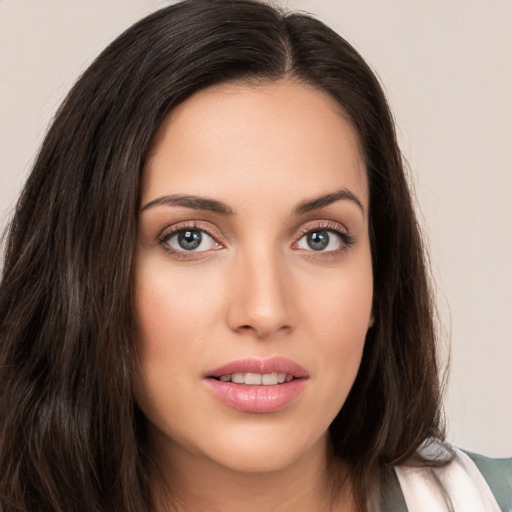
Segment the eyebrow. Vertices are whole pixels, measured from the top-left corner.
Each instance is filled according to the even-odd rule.
[[[145,211],[153,207],[160,205],[181,206],[193,209],[208,211],[218,214],[227,216],[231,216],[235,214],[234,210],[228,205],[220,201],[214,199],[191,195],[184,195],[177,194],[173,195],[168,195],[157,198],[151,201],[142,207],[141,211]],[[327,206],[339,200],[348,200],[356,204],[364,215],[364,208],[360,200],[349,189],[343,188],[335,192],[327,194],[308,200],[303,201],[296,206],[292,211],[292,215],[301,215]]]
[[[293,210],[293,214],[298,215],[304,214],[314,210],[322,208],[340,200],[347,200],[356,204],[364,215],[365,211],[363,205],[356,195],[346,188],[343,188],[338,191],[321,196],[310,200],[306,200],[298,204]]]
[[[144,206],[141,211],[144,211],[155,206],[160,205],[182,206],[184,207],[208,211],[222,215],[229,216],[235,215],[232,208],[226,204],[217,200],[196,196],[175,194],[177,195],[169,195],[163,196],[151,201]]]

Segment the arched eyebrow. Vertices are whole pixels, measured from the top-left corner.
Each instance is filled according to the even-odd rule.
[[[234,215],[234,210],[226,204],[217,200],[199,196],[174,194],[160,197],[147,203],[140,211],[144,211],[155,206],[164,204],[174,206],[181,206],[193,209],[196,209],[208,211],[222,215],[229,216]]]
[[[236,213],[229,205],[217,200],[200,196],[175,194],[176,195],[168,195],[157,198],[151,201],[141,208],[141,212],[156,206],[160,205],[181,206],[193,209],[208,211],[225,216],[232,216]],[[292,211],[292,215],[301,215],[317,209],[325,207],[339,200],[349,200],[356,204],[364,215],[365,211],[361,201],[349,190],[344,188],[335,192],[323,195],[309,200],[305,200],[299,203]]]
[[[335,192],[323,195],[319,197],[303,201],[295,207],[292,213],[295,215],[301,215],[317,209],[323,208],[339,200],[349,200],[356,204],[364,215],[365,211],[363,205],[356,195],[346,188],[343,188]]]

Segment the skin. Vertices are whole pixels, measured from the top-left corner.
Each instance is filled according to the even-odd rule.
[[[135,288],[140,368],[136,399],[148,422],[150,448],[164,479],[178,483],[173,490],[180,510],[259,511],[317,510],[329,502],[331,489],[328,484],[334,463],[340,476],[348,473],[342,462],[329,458],[328,427],[345,401],[359,368],[366,333],[372,321],[371,308],[373,287],[368,225],[368,183],[357,137],[334,100],[321,91],[287,80],[261,85],[224,84],[200,91],[173,110],[156,133],[143,173],[138,247],[136,257]],[[283,411],[267,414],[243,413],[220,402],[209,390],[203,378],[211,370],[236,359],[251,357],[265,358],[283,356],[305,366],[310,376],[301,395]],[[163,197],[178,194],[201,196],[224,202],[234,213],[229,215],[158,201]],[[168,231],[186,227],[205,231],[199,250],[186,251]],[[301,214],[292,213],[299,203],[342,190],[351,192],[355,199],[345,198]],[[322,250],[313,250],[304,232],[328,232],[330,244]],[[340,492],[335,509],[352,510],[349,484]],[[346,233],[354,239],[349,247],[342,238]]]

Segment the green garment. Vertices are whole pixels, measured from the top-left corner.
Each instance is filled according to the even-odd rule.
[[[503,512],[512,512],[512,458],[494,459],[477,454],[465,452],[472,460],[485,479],[499,506]],[[393,472],[388,488],[384,494],[384,498],[380,512],[407,512],[407,506],[396,474]]]

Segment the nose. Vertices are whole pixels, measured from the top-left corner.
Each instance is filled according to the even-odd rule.
[[[231,285],[230,302],[228,306],[227,320],[230,328],[239,333],[251,333],[259,339],[263,339],[292,330],[293,324],[290,295],[291,296],[290,282],[287,278],[286,266],[276,255],[262,255],[261,251],[257,254],[241,256],[231,275]]]

